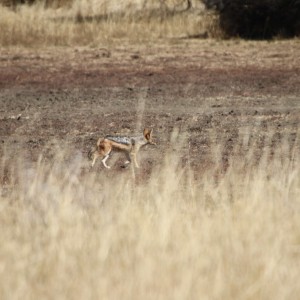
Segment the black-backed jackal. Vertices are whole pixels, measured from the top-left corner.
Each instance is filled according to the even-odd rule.
[[[92,161],[92,168],[99,156],[105,168],[110,168],[106,163],[107,160],[112,151],[121,152],[125,153],[127,160],[125,163],[126,164],[130,163],[132,160],[138,169],[139,167],[137,160],[137,154],[141,147],[147,145],[147,144],[156,145],[152,140],[152,135],[153,129],[144,128],[142,135],[136,136],[118,136],[108,135],[103,138],[101,138],[97,141],[97,145],[89,151],[88,156]]]

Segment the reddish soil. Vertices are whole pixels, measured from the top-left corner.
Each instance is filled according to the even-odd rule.
[[[108,133],[132,134],[140,127],[152,127],[158,146],[147,146],[141,153],[141,174],[149,174],[153,166],[160,164],[170,144],[171,133],[176,128],[180,130],[179,141],[184,141],[180,152],[183,166],[189,165],[199,174],[219,159],[225,171],[233,158],[243,157],[250,147],[254,148],[254,156],[258,161],[265,147],[269,147],[271,152],[287,140],[291,151],[286,155],[292,155],[292,149],[299,149],[298,131],[300,118],[300,41],[256,42],[226,42],[187,40],[179,40],[161,44],[112,46],[107,49],[88,48],[6,49],[0,49],[0,156],[12,159],[20,152],[27,161],[36,162],[41,152],[46,159],[53,158],[57,141],[70,150],[71,156],[85,155],[98,138]],[[108,163],[113,165],[113,173],[122,171],[120,162],[112,160]],[[102,172],[103,168],[98,161],[95,171]]]

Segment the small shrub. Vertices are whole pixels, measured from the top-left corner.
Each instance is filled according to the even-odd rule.
[[[300,0],[203,0],[203,1],[208,9],[214,9],[218,12],[220,19],[220,26],[227,37],[234,37],[238,36],[243,38],[252,39],[270,39],[277,36],[286,37],[294,37],[300,35]]]

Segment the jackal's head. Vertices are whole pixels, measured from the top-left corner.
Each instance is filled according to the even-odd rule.
[[[156,143],[152,141],[152,137],[153,129],[151,129],[145,128],[143,132],[144,137],[147,142],[147,144],[156,145]]]

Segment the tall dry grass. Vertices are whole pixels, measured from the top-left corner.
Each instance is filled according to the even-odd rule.
[[[200,9],[185,12],[184,7],[171,5],[166,9],[159,6],[160,1],[145,1],[147,5],[143,6],[144,1],[104,1],[94,1],[78,0],[59,7],[48,6],[42,2],[38,2],[34,5],[27,5],[17,6],[14,10],[0,5],[0,46],[24,46],[29,47],[52,46],[89,46],[93,47],[119,42],[125,39],[137,42],[147,42],[159,39],[180,38],[202,34],[206,36],[213,35],[217,30],[215,16],[206,13]]]
[[[233,156],[228,171],[216,180],[215,174],[221,169],[219,145],[213,146],[212,150],[216,163],[213,168],[202,173],[196,181],[191,170],[180,167],[180,139],[174,135],[172,150],[164,155],[162,163],[152,173],[150,178],[137,184],[129,171],[110,175],[112,171],[83,172],[86,163],[79,153],[71,159],[67,151],[61,149],[53,160],[47,161],[42,157],[34,164],[22,161],[10,164],[7,154],[1,160],[1,179],[5,177],[9,185],[1,185],[0,210],[0,289],[1,299],[297,299],[300,292],[300,217],[300,182],[299,135],[293,145],[283,138],[277,149],[264,148],[259,162],[255,161],[252,147],[247,148],[251,131],[240,136],[237,148],[244,147],[245,155],[242,159]]]

